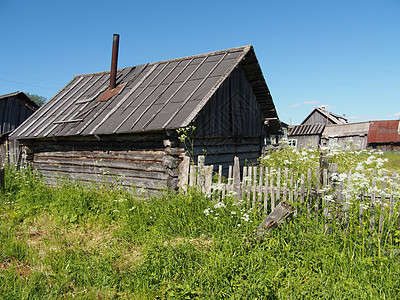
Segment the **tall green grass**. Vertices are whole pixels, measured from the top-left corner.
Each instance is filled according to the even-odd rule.
[[[359,228],[357,220],[351,220],[349,230],[343,230],[342,225],[331,222],[328,235],[321,219],[304,216],[289,220],[259,242],[246,243],[248,237],[264,217],[243,204],[238,204],[228,198],[221,203],[212,203],[210,199],[196,191],[191,191],[186,195],[168,191],[158,196],[138,199],[122,190],[101,186],[86,187],[66,180],[56,187],[47,187],[39,175],[30,170],[6,169],[6,192],[0,196],[0,298],[9,299],[230,299],[395,299],[400,297],[400,266],[397,235],[384,239]]]

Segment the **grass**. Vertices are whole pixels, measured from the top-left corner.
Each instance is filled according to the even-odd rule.
[[[400,257],[398,251],[400,232],[395,231],[390,239],[366,232],[358,227],[358,219],[351,220],[349,230],[344,231],[339,224],[331,223],[331,234],[326,234],[321,219],[302,217],[290,220],[259,242],[246,246],[246,239],[264,217],[252,211],[243,204],[238,206],[232,199],[225,199],[223,203],[211,203],[209,198],[193,190],[186,195],[166,192],[156,197],[138,199],[121,189],[111,189],[105,186],[84,187],[77,183],[65,181],[55,188],[46,186],[39,175],[30,170],[17,171],[8,167],[6,174],[6,192],[0,196],[0,298],[5,299],[241,299],[394,299],[400,298]]]

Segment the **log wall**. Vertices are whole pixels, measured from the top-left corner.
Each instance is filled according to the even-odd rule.
[[[88,139],[72,140],[45,140],[32,142],[29,147],[33,152],[33,164],[36,170],[40,171],[48,183],[55,185],[60,178],[66,177],[86,183],[109,183],[122,186],[131,189],[144,189],[149,193],[160,191],[168,187],[173,189],[177,188],[178,174],[177,170],[179,151],[173,147],[172,143],[161,134],[149,134],[148,136],[140,135],[105,137],[99,137],[99,140]]]

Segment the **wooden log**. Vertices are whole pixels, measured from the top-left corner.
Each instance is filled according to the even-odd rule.
[[[256,229],[252,236],[247,239],[247,245],[251,239],[257,240],[261,238],[263,235],[268,234],[271,230],[284,222],[286,218],[288,218],[294,211],[293,207],[285,201],[281,201],[275,208],[262,222]]]

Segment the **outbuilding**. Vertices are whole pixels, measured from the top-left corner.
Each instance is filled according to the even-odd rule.
[[[265,136],[277,133],[281,127],[275,107],[252,46],[241,47],[125,68],[117,70],[113,59],[111,71],[76,76],[61,90],[13,133],[12,137],[30,149],[33,154],[33,164],[51,184],[60,175],[86,182],[94,181],[99,182],[115,180],[127,187],[145,188],[150,191],[159,191],[166,187],[176,189],[178,181],[178,166],[184,155],[206,154],[206,164],[222,164],[224,168],[233,163],[234,156],[239,156],[241,162],[256,162],[261,153]],[[118,50],[118,44],[114,35],[113,58]],[[182,127],[189,138],[183,144]]]
[[[7,164],[13,164],[17,163],[20,156],[20,149],[16,141],[10,142],[9,139],[9,135],[21,124],[37,110],[39,106],[24,93],[19,91],[17,92],[11,93],[0,96],[0,161],[2,165]]]

